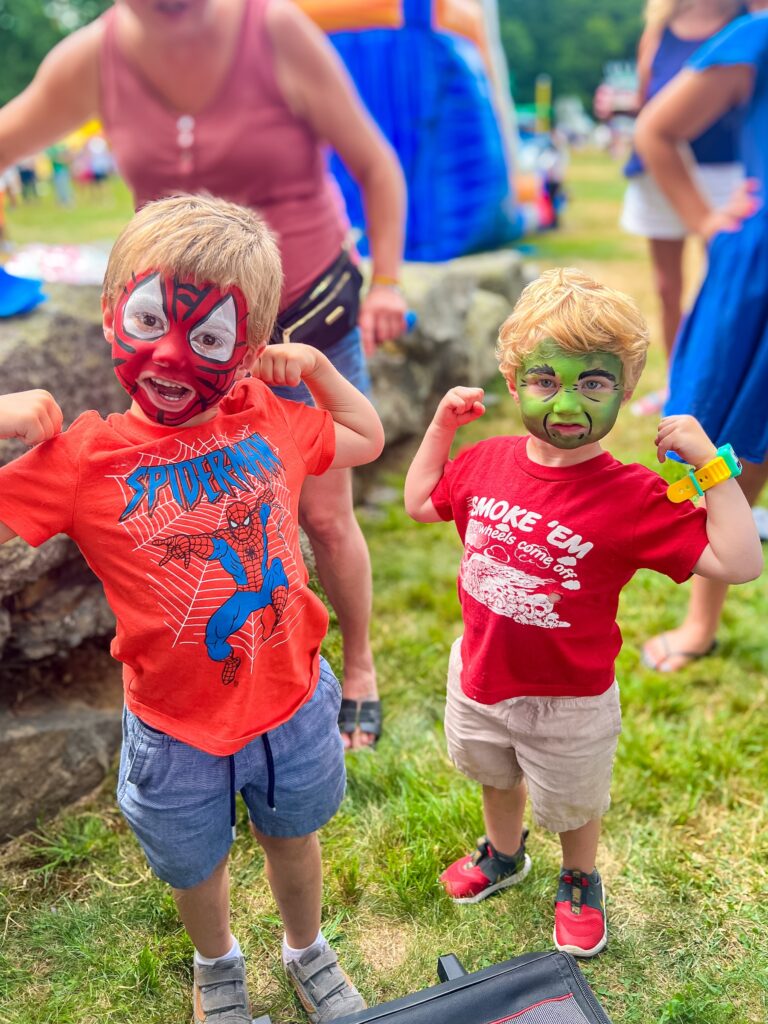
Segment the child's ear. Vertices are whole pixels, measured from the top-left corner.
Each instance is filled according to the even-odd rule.
[[[519,393],[516,384],[515,380],[512,378],[506,378],[507,387],[511,395],[517,404],[519,404]]]
[[[621,402],[621,406],[627,404],[631,399],[634,393],[634,389],[629,390],[624,390],[623,395]]]
[[[111,308],[107,304],[105,297],[102,296],[101,301],[103,321],[102,322],[104,336],[108,344],[112,345],[114,341],[114,314]]]

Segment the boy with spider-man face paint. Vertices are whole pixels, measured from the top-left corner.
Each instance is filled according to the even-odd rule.
[[[285,927],[282,960],[312,1020],[322,1022],[356,1011],[364,1005],[320,931],[322,876],[317,830],[336,812],[345,788],[344,753],[337,725],[340,687],[319,651],[329,620],[323,604],[310,590],[298,542],[298,500],[304,478],[335,466],[354,466],[377,458],[384,442],[381,424],[369,401],[339,374],[318,348],[297,344],[268,346],[281,289],[281,268],[275,243],[259,216],[233,204],[203,196],[178,196],[144,206],[122,233],[111,253],[102,296],[104,330],[119,381],[132,399],[129,412],[104,418],[85,412],[62,434],[60,409],[45,391],[0,397],[0,436],[18,436],[37,447],[0,470],[0,543],[17,534],[35,546],[59,532],[71,535],[102,582],[117,621],[112,653],[123,665],[125,704],[117,800],[156,874],[169,883],[195,949],[194,1021],[239,1024],[251,1021],[242,953],[230,931],[227,859],[234,832],[237,791],[247,804],[250,828],[264,849],[268,875]],[[281,400],[269,388],[305,382],[317,407]]]
[[[622,465],[600,446],[636,385],[646,359],[647,328],[633,301],[573,269],[549,270],[527,288],[500,332],[498,351],[501,371],[520,410],[527,436],[489,438],[448,458],[457,429],[484,414],[482,389],[456,386],[442,399],[406,478],[405,501],[409,514],[418,521],[454,520],[465,546],[458,580],[465,634],[453,644],[449,666],[445,729],[450,757],[461,771],[482,784],[486,833],[474,853],[451,863],[440,878],[450,898],[472,904],[523,879],[531,866],[522,819],[529,794],[535,822],[560,835],[563,858],[555,907],[554,940],[557,948],[585,958],[598,954],[607,944],[604,892],[596,861],[601,818],[609,806],[612,765],[622,722],[613,665],[622,643],[616,616],[620,591],[639,567],[653,568],[682,583],[694,573],[735,583],[754,579],[763,567],[760,546],[746,501],[735,479],[727,479],[708,495],[706,511],[668,500],[666,482],[642,465]],[[688,415],[662,419],[656,438],[659,462],[672,450],[701,472],[718,452],[695,419]]]

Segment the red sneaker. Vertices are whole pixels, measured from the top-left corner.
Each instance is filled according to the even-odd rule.
[[[555,903],[554,943],[557,949],[577,957],[588,958],[596,955],[604,949],[607,943],[607,929],[603,885],[597,869],[588,875],[578,870],[562,869],[560,876],[558,892]]]
[[[518,883],[524,879],[531,867],[531,860],[525,851],[525,841],[528,835],[528,830],[524,830],[518,851],[511,857],[500,855],[485,836],[479,839],[475,852],[454,862],[441,874],[439,879],[451,899],[457,903],[476,903],[502,889]]]

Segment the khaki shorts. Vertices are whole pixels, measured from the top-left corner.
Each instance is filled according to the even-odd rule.
[[[452,645],[448,676],[445,730],[450,759],[461,772],[481,784],[508,790],[526,781],[536,823],[553,832],[571,831],[604,814],[609,807],[612,767],[622,723],[617,682],[601,695],[575,698],[517,697],[486,705],[466,697],[460,685],[461,661],[460,638]]]

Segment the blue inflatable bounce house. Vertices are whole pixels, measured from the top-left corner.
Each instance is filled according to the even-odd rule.
[[[299,0],[299,4],[327,33],[344,62],[362,98],[399,157],[409,189],[405,255],[408,260],[439,261],[502,245],[521,235],[521,217],[515,205],[509,130],[505,131],[499,96],[501,89],[495,89],[481,0]],[[334,153],[330,166],[340,185],[352,225],[362,231],[364,222],[360,193],[340,159]],[[359,247],[366,253],[366,239],[362,236]]]

